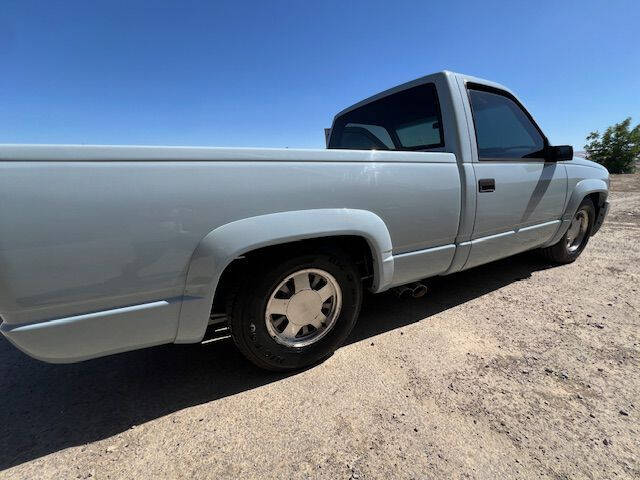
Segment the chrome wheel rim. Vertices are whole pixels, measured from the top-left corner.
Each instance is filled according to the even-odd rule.
[[[305,269],[293,273],[288,276],[272,291],[267,304],[265,314],[266,327],[270,336],[277,342],[285,346],[298,348],[308,346],[317,342],[329,333],[334,326],[341,310],[342,295],[341,290],[335,278],[326,271],[318,269]]]
[[[568,252],[573,253],[579,249],[582,244],[587,232],[589,221],[589,216],[587,211],[581,208],[575,215],[572,220],[566,235],[566,245]]]

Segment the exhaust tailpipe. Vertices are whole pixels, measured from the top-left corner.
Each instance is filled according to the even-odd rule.
[[[400,286],[395,288],[394,291],[397,296],[402,299],[415,298],[419,298],[425,296],[428,290],[426,285],[419,282],[414,282],[409,284]]]

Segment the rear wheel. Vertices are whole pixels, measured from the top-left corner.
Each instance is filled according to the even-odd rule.
[[[593,226],[595,218],[595,208],[592,201],[588,198],[585,198],[578,208],[573,218],[567,231],[563,236],[556,244],[541,250],[542,254],[548,259],[561,264],[571,263],[577,259],[587,245]]]
[[[271,370],[282,371],[304,368],[328,357],[344,342],[355,324],[359,311],[362,298],[362,287],[358,272],[346,255],[318,253],[314,254],[302,254],[283,262],[257,262],[249,271],[248,280],[239,287],[231,308],[229,319],[232,336],[237,346],[246,357],[259,367]]]

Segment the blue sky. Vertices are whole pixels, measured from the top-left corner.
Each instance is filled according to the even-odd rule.
[[[301,147],[324,147],[323,127],[329,126],[334,113],[358,100],[399,83],[445,68],[494,80],[507,85],[519,95],[554,144],[572,144],[581,150],[587,133],[631,116],[640,123],[640,2],[623,0],[530,2],[378,1],[292,1],[222,2],[51,1],[2,0],[0,22],[0,143],[67,143]]]

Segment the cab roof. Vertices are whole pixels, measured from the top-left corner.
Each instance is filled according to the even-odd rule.
[[[388,96],[409,88],[428,83],[435,83],[437,79],[445,80],[450,79],[459,78],[465,83],[472,83],[484,85],[506,91],[515,97],[515,94],[506,87],[495,82],[472,76],[445,70],[423,76],[383,91],[358,102],[342,110],[334,116],[334,120],[339,117],[353,110]]]

